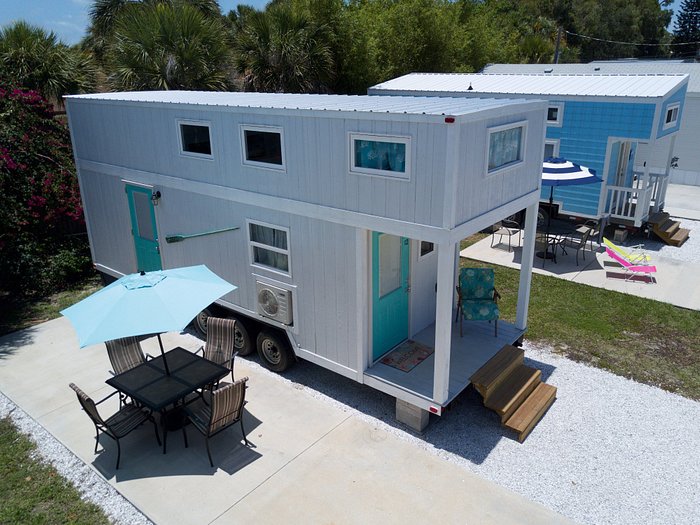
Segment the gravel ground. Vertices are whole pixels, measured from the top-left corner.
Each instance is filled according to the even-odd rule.
[[[700,221],[672,217],[673,219],[681,222],[681,227],[690,230],[690,235],[687,241],[680,247],[669,246],[655,236],[648,238],[641,236],[630,239],[624,244],[628,244],[640,243],[644,245],[644,250],[652,254],[658,254],[659,256],[694,263],[700,262]]]
[[[327,403],[356,411],[356,416],[449,461],[491,480],[578,522],[588,524],[700,524],[700,470],[698,466],[700,403],[557,356],[547,348],[536,347],[525,342],[526,362],[543,370],[543,379],[558,387],[558,399],[525,442],[521,445],[503,429],[496,414],[483,408],[480,396],[471,388],[458,397],[443,417],[431,416],[431,424],[421,436],[394,421],[394,398],[302,360],[282,377],[257,365],[254,358],[245,358],[258,373],[270,375]],[[9,415],[22,431],[38,443],[40,455],[55,465],[61,474],[77,485],[83,495],[102,507],[114,523],[145,524],[150,522],[87,465],[78,459],[35,422],[0,394],[0,418]]]

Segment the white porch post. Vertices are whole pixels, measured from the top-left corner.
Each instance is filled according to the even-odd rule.
[[[438,258],[437,269],[437,284],[435,336],[434,383],[433,398],[436,403],[442,404],[447,402],[449,390],[449,379],[453,305],[454,301],[454,294],[456,243],[449,243],[445,244],[437,244],[437,254]]]
[[[536,201],[526,208],[526,216],[524,230],[523,234],[524,240],[521,263],[517,305],[516,310],[516,327],[521,330],[525,330],[527,326],[528,309],[530,296],[533,262],[535,248],[537,217],[539,202]]]

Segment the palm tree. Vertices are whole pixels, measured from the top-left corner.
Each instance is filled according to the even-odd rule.
[[[303,93],[327,91],[329,82],[332,78],[334,65],[329,40],[325,25],[315,25],[303,12],[295,12],[288,3],[271,4],[265,12],[258,11],[246,14],[244,23],[235,35],[234,48],[237,69],[244,77],[244,90]]]
[[[48,33],[41,28],[19,21],[0,30],[0,75],[6,80],[25,88],[37,90],[47,99],[60,106],[62,95],[93,91],[95,83],[95,68],[90,55],[77,49],[70,48],[58,40],[53,32]]]
[[[220,8],[217,0],[94,0],[94,4],[90,10],[91,25],[89,29],[87,42],[91,45],[98,60],[103,62],[106,51],[110,43],[121,14],[135,4],[151,5],[166,4],[175,7],[183,5],[188,5],[198,10],[208,17],[215,18],[221,18]]]
[[[150,3],[135,3],[122,10],[118,17],[107,53],[107,62],[110,73],[108,79],[112,88],[120,90],[159,89],[226,90],[232,86],[229,74],[230,53],[228,43],[228,34],[220,19],[206,16],[198,9],[184,3],[154,2]]]

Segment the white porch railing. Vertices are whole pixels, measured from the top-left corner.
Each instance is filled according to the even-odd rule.
[[[632,187],[614,186],[607,186],[607,196],[605,212],[612,219],[619,219],[633,221],[635,227],[639,227],[648,219],[649,215],[661,210],[664,206],[669,177],[665,174],[657,173],[649,173],[647,178],[642,172],[635,172],[635,178]]]

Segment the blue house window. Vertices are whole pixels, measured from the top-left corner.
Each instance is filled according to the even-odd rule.
[[[178,120],[180,150],[181,155],[211,159],[213,159],[210,132],[210,126],[208,122],[182,120]]]
[[[680,103],[676,103],[668,106],[666,112],[663,128],[664,130],[673,127],[677,124],[680,107]]]
[[[364,174],[386,176],[404,179],[410,179],[410,137],[392,137],[350,133],[350,171]]]
[[[547,114],[547,125],[561,127],[563,120],[563,103],[558,103],[556,104],[552,104],[548,107]]]
[[[489,174],[515,165],[523,161],[524,152],[523,148],[526,128],[526,124],[523,122],[492,128],[489,129],[488,169]]]

